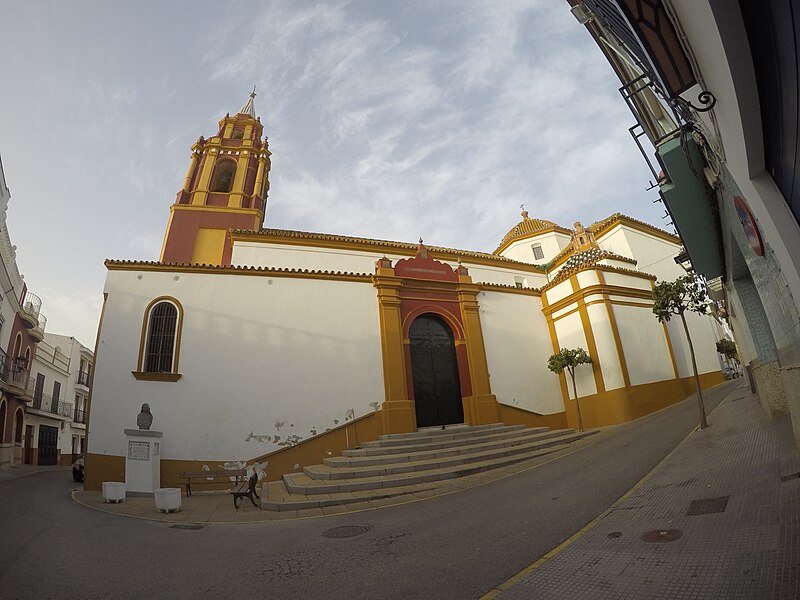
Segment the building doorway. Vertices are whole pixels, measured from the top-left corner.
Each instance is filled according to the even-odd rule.
[[[53,427],[40,425],[39,430],[38,457],[38,465],[53,465],[57,464],[57,457],[58,437],[59,431],[57,427]]]
[[[23,453],[23,460],[24,464],[33,464],[33,444],[34,426],[30,425],[26,425]]]
[[[464,417],[456,352],[453,333],[449,326],[436,316],[429,314],[418,316],[412,323],[409,331],[411,366],[417,426],[421,427],[463,423]]]

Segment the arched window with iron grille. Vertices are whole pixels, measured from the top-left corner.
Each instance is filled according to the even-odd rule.
[[[176,304],[166,299],[155,303],[151,306],[147,320],[147,327],[145,341],[145,350],[142,363],[142,371],[149,373],[172,373],[176,371],[177,362],[176,357],[180,311]]]

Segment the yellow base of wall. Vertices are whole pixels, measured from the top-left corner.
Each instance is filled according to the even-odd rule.
[[[635,420],[683,400],[695,392],[694,377],[663,381],[613,390],[579,398],[583,424],[585,429],[619,424]],[[724,382],[724,376],[720,370],[700,375],[701,388],[706,389]],[[578,424],[576,404],[574,400],[567,400],[566,419],[570,428],[577,428]]]
[[[462,403],[464,414],[464,422],[470,425],[478,425],[495,423],[499,421],[499,415],[498,404],[495,396],[491,394],[468,396],[462,398]]]
[[[322,463],[323,459],[329,456],[339,456],[344,449],[357,447],[360,443],[377,439],[383,433],[380,410],[335,429],[293,446],[247,460],[248,465],[267,462],[267,481],[279,480],[285,473],[301,471],[303,467]],[[85,477],[84,488],[88,490],[99,491],[103,481],[125,481],[125,458],[121,456],[100,455],[88,453],[85,458]],[[224,470],[224,462],[217,460],[193,460],[161,459],[161,487],[179,487],[182,482],[180,474],[184,472],[194,472],[202,470],[205,464],[211,470]],[[204,490],[225,489],[230,486],[224,482],[217,484],[202,485]]]
[[[344,449],[357,447],[362,442],[376,440],[380,434],[413,431],[413,402],[397,408],[396,412],[383,409],[288,448],[283,449],[248,460],[248,465],[267,462],[267,481],[279,480],[283,474],[300,471],[303,467],[318,464],[327,456],[339,456]],[[683,400],[694,392],[694,378],[671,380],[616,390],[580,398],[584,428],[591,428],[617,424],[634,420]],[[566,412],[543,415],[498,403],[493,395],[464,398],[465,418],[473,425],[501,422],[511,425],[521,424],[530,427],[548,426],[552,429],[577,428],[577,417],[574,401],[570,400]],[[85,489],[99,491],[103,481],[125,481],[125,461],[124,457],[86,453]],[[200,471],[206,464],[210,470],[221,470],[225,467],[220,460],[182,460],[162,459],[161,464],[161,486],[176,487],[181,484],[180,473],[188,471]],[[700,375],[701,387],[705,389],[723,382],[725,378],[720,371]],[[224,489],[228,485],[222,482],[219,486],[209,484],[202,489]]]
[[[564,412],[556,413],[548,415],[544,415],[518,408],[501,404],[498,404],[500,416],[500,421],[508,425],[523,425],[528,428],[533,427],[549,427],[552,429],[564,429],[568,427],[566,415]]]

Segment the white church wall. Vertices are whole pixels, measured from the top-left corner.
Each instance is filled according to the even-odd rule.
[[[380,251],[371,252],[330,248],[251,242],[235,242],[232,254],[232,264],[239,265],[296,269],[321,270],[360,273],[374,273],[376,261],[385,254]],[[393,261],[409,257],[386,253],[385,255]]]
[[[577,277],[579,285],[583,288],[593,286],[599,284],[599,280],[598,276],[596,272],[592,270],[588,271],[582,271],[577,273]]]
[[[547,369],[547,360],[552,353],[552,345],[547,324],[541,309],[541,298],[524,295],[486,291],[479,294],[481,323],[492,392],[500,403],[543,414],[552,414],[564,411],[559,379]]]
[[[553,232],[516,241],[503,251],[501,255],[510,259],[528,263],[543,264],[549,262],[567,246],[570,240],[570,236]],[[533,245],[541,245],[543,256],[541,259],[536,259],[533,252]]]
[[[652,290],[651,280],[636,276],[619,273],[609,272],[604,272],[604,278],[607,285],[626,287],[649,291]]]
[[[674,261],[674,257],[680,253],[680,245],[626,226],[622,226],[625,235],[634,257],[637,261],[637,269],[655,275],[659,281],[671,281],[686,274],[683,268]]]
[[[134,427],[142,402],[149,402],[154,416],[153,429],[164,431],[163,450],[164,458],[231,460],[253,458],[374,411],[384,398],[378,307],[374,287],[368,283],[293,278],[111,270],[104,290],[108,293],[96,364],[91,414],[89,452],[124,456],[123,428]],[[154,298],[164,295],[176,298],[184,308],[179,370],[183,377],[175,383],[136,380],[130,372],[136,370],[144,309]]]
[[[588,346],[579,312],[575,312],[554,321],[559,348],[567,348],[572,349],[580,347],[588,351]],[[576,368],[575,373],[575,378],[578,396],[581,397],[598,393],[592,370],[588,368]],[[570,399],[574,399],[570,377],[567,373],[567,379]]]
[[[638,385],[675,378],[669,351],[662,327],[653,314],[649,306],[642,307],[616,304],[612,305],[628,369],[631,385]]]
[[[617,225],[609,232],[604,234],[596,240],[601,249],[623,256],[636,259],[623,230],[622,226]]]
[[[587,311],[590,321],[598,355],[599,363],[606,391],[624,387],[624,380],[608,312],[604,303],[587,305]]]
[[[384,255],[394,262],[411,257],[380,251],[333,249],[320,247],[251,242],[236,242],[233,249],[232,264],[242,266],[253,266],[304,270],[361,273],[374,273],[376,261]],[[521,280],[524,287],[542,287],[547,280],[545,275],[515,269],[510,264],[508,268],[474,264],[466,256],[463,261],[475,283],[488,283],[515,286],[517,279]],[[457,265],[457,261],[443,261],[454,269]]]
[[[716,350],[716,342],[719,338],[716,333],[710,317],[701,316],[695,313],[685,313],[693,344],[698,369],[698,373],[720,371],[720,365]],[[679,373],[682,378],[693,376],[693,372],[688,344],[683,326],[679,316],[674,315],[667,325]]]

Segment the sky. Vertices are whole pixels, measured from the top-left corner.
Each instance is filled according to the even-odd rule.
[[[617,90],[620,85],[598,47],[570,13],[566,0],[339,1],[77,0],[0,1],[0,154],[11,195],[7,224],[28,289],[42,298],[48,331],[72,336],[93,348],[106,273],[104,259],[158,260],[171,205],[183,182],[194,140],[215,134],[220,117],[238,111],[255,85],[255,105],[269,139],[272,163],[265,227],[387,239],[490,252],[519,220],[522,203],[531,215],[569,227],[577,221],[587,224],[619,212],[667,229],[655,192],[646,190],[652,176],[627,130],[635,122]]]

